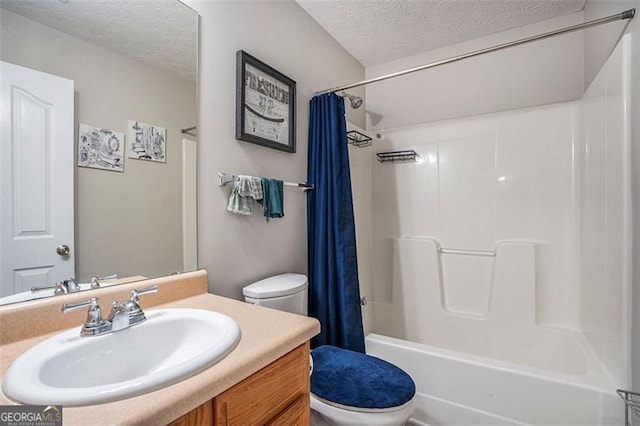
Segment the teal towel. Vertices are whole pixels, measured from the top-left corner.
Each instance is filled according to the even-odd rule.
[[[268,222],[271,218],[280,218],[284,217],[284,212],[283,181],[275,179],[262,178],[263,196],[264,216]]]

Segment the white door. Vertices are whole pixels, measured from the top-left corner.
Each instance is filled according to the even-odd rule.
[[[70,80],[0,61],[1,108],[0,179],[1,204],[0,209],[0,297],[29,289],[33,286],[49,285],[74,276],[74,220],[73,169],[74,123],[74,82]],[[69,255],[64,255],[57,252],[59,246],[69,246]]]

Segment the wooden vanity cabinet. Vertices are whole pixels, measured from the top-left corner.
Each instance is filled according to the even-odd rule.
[[[206,425],[208,426],[213,425],[213,400],[209,400],[204,404],[198,407],[177,419],[169,424],[169,426],[197,426]]]
[[[310,425],[309,341],[305,343],[211,400],[172,422],[170,426],[209,426],[288,425]]]

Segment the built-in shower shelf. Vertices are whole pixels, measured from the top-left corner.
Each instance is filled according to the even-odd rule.
[[[379,162],[416,162],[420,157],[415,150],[404,150],[403,151],[381,152],[377,153],[377,158]]]
[[[370,146],[372,145],[372,138],[366,135],[355,130],[347,131],[347,139],[348,143],[358,148]]]
[[[625,401],[626,407],[625,419],[626,421],[625,425],[632,425],[629,422],[629,411],[633,412],[635,415],[640,417],[640,393],[624,390],[619,389],[615,392]]]

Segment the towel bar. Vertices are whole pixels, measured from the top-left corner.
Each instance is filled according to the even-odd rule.
[[[230,175],[225,173],[219,172],[218,175],[218,186],[226,186],[228,183],[232,183],[236,179],[236,175]],[[283,182],[283,186],[302,188],[306,190],[314,190],[314,185],[303,182],[299,183],[293,182]]]

